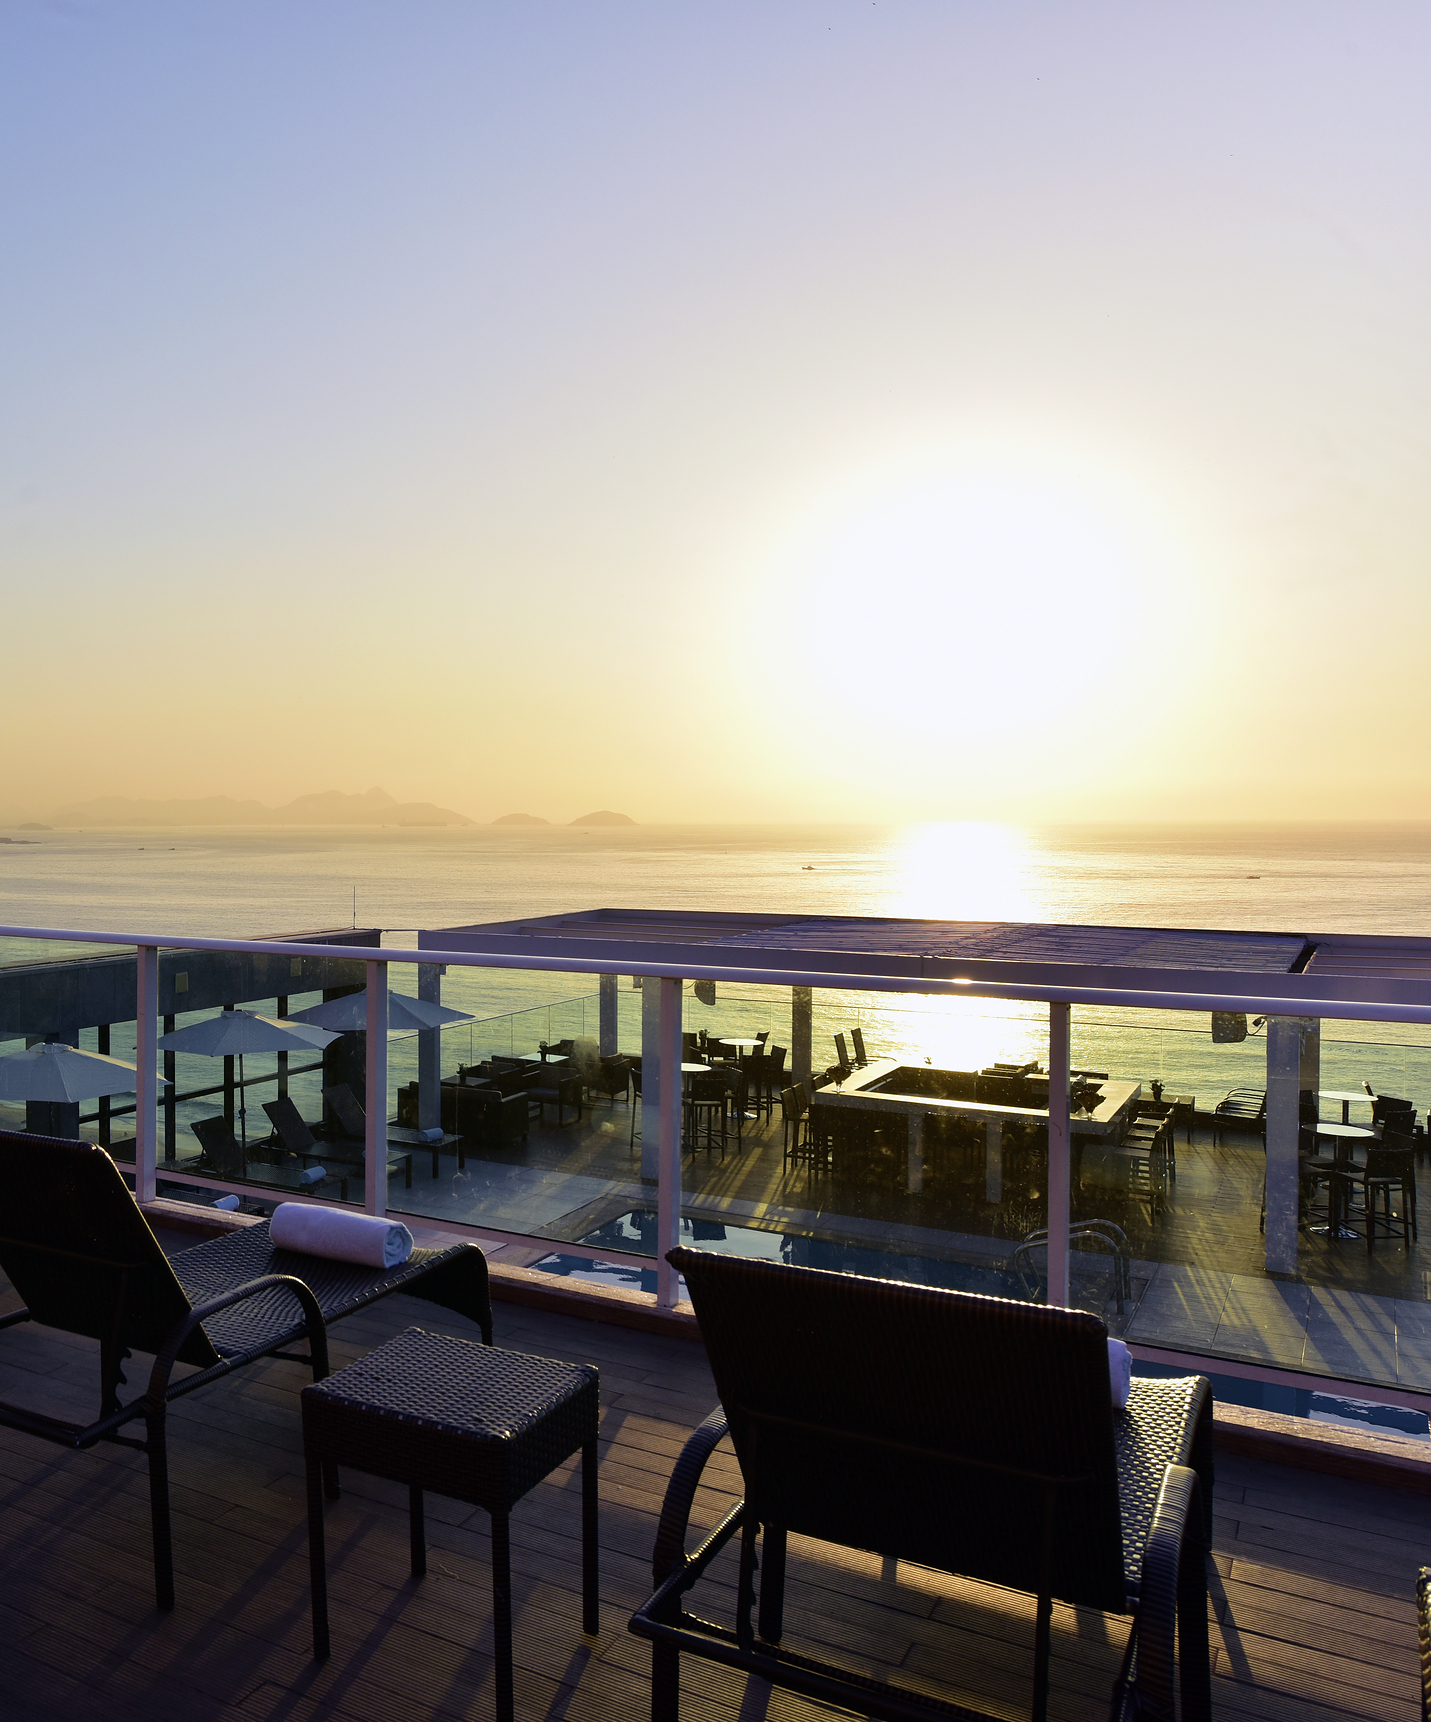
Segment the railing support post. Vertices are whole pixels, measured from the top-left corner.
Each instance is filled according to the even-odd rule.
[[[153,1201],[156,1195],[157,1107],[156,1055],[158,1004],[158,948],[151,945],[138,945],[136,949],[136,1068],[135,1155],[136,1199],[141,1202]]]
[[[1303,1032],[1312,1025],[1304,1019],[1273,1016],[1268,1019],[1266,1037],[1267,1088],[1265,1154],[1265,1268],[1270,1274],[1295,1275],[1298,1266],[1300,1178],[1299,1165],[1300,1114],[1299,1099],[1303,1058]]]
[[[365,963],[366,983],[365,1084],[365,1209],[370,1214],[380,1216],[387,1212],[387,1066],[388,1032],[387,963],[369,960]]]
[[[657,1229],[657,1306],[672,1310],[677,1303],[678,1275],[665,1258],[667,1251],[676,1247],[680,1240],[682,1086],[681,981],[664,977],[659,980],[658,1224]]]
[[[1048,1236],[1048,1305],[1066,1307],[1069,1300],[1069,1233],[1071,1142],[1069,1111],[1071,1007],[1066,1003],[1049,1004]]]

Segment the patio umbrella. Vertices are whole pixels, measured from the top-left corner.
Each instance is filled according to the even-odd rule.
[[[71,1104],[88,1099],[136,1091],[138,1069],[133,1063],[59,1043],[43,1043],[0,1059],[0,1099]]]
[[[475,1020],[472,1015],[437,1003],[390,991],[388,998],[388,1034],[431,1030],[455,1023]],[[361,1032],[366,1030],[366,994],[357,991],[293,1014],[289,1021],[345,1032]]]
[[[243,1061],[245,1054],[322,1049],[338,1036],[333,1033],[311,1025],[266,1017],[248,1010],[233,1010],[164,1035],[156,1043],[163,1050],[217,1057],[237,1056],[240,1062],[239,1088],[241,1140],[246,1147],[246,1108],[244,1100]]]

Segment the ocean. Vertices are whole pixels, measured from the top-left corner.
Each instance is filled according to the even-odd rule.
[[[1150,926],[1431,934],[1431,826],[1123,826],[1031,827],[973,823],[903,826],[714,826],[59,830],[32,834],[33,844],[0,844],[0,903],[6,923],[116,932],[238,937],[377,924],[399,945],[413,929],[608,906],[1084,922]],[[817,997],[817,1058],[836,1027],[860,1022],[871,1050],[898,1050],[957,1066],[1038,1054],[1047,1036],[1038,1007],[826,993]],[[1258,1078],[1262,1043],[1212,1049],[1207,1019],[1183,1013],[1111,1013],[1090,1008],[1075,1011],[1075,1061],[1208,1090]],[[444,1062],[595,1028],[589,978],[450,971],[443,997],[480,1018],[444,1036]],[[1384,1024],[1326,1024],[1323,1080],[1347,1088],[1368,1079],[1392,1092],[1431,1090],[1431,1034]],[[729,1030],[788,1029],[788,992],[723,989],[714,1010],[687,1001],[687,1022]],[[636,996],[623,988],[622,1039],[639,1041]],[[394,1043],[394,1082],[411,1059]]]

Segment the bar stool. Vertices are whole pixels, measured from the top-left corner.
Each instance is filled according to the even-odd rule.
[[[520,1354],[411,1328],[365,1357],[303,1391],[301,1401],[306,1468],[315,1658],[330,1654],[322,1497],[336,1498],[338,1465],[405,1484],[409,1487],[411,1570],[415,1577],[426,1573],[422,1494],[425,1489],[479,1506],[491,1515],[497,1719],[513,1722],[513,1686],[509,1516],[513,1504],[579,1449],[582,1462],[583,1632],[598,1632],[597,1369]]]

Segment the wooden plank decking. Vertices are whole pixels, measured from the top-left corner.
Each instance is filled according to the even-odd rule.
[[[176,1405],[171,1436],[179,1606],[167,1617],[153,1610],[144,1460],[122,1449],[73,1455],[12,1431],[0,1431],[0,1640],[3,1713],[30,1722],[240,1722],[421,1722],[492,1714],[486,1515],[455,1503],[429,1499],[429,1576],[409,1579],[404,1492],[350,1472],[328,1522],[334,1654],[325,1666],[311,1662],[297,1391],[305,1373],[280,1361]],[[1431,1554],[1431,1499],[1226,1456],[1219,1460],[1213,1599],[1217,1715],[1320,1722],[1346,1716],[1398,1722],[1417,1713],[1414,1572]],[[602,1371],[602,1633],[591,1641],[580,1635],[578,1497],[572,1466],[565,1467],[518,1506],[513,1522],[518,1713],[526,1718],[633,1719],[648,1715],[648,1648],[625,1629],[630,1609],[646,1592],[656,1513],[670,1465],[684,1438],[715,1402],[704,1355],[698,1345],[498,1304],[498,1344],[598,1365]],[[1024,1599],[902,1565],[892,1575],[873,1560],[809,1544],[791,1552],[791,1638],[1012,1716],[1027,1711],[1031,1609]],[[78,1415],[92,1410],[95,1362],[88,1346],[25,1327],[0,1333],[0,1396]],[[1053,1715],[1088,1722],[1102,1715],[1122,1622],[1057,1610]],[[830,1714],[686,1660],[683,1714],[694,1722],[743,1722]],[[469,1334],[465,1321],[400,1298],[332,1331],[337,1366],[411,1323]],[[738,1482],[733,1456],[719,1453],[697,1509],[702,1523],[713,1522]]]

